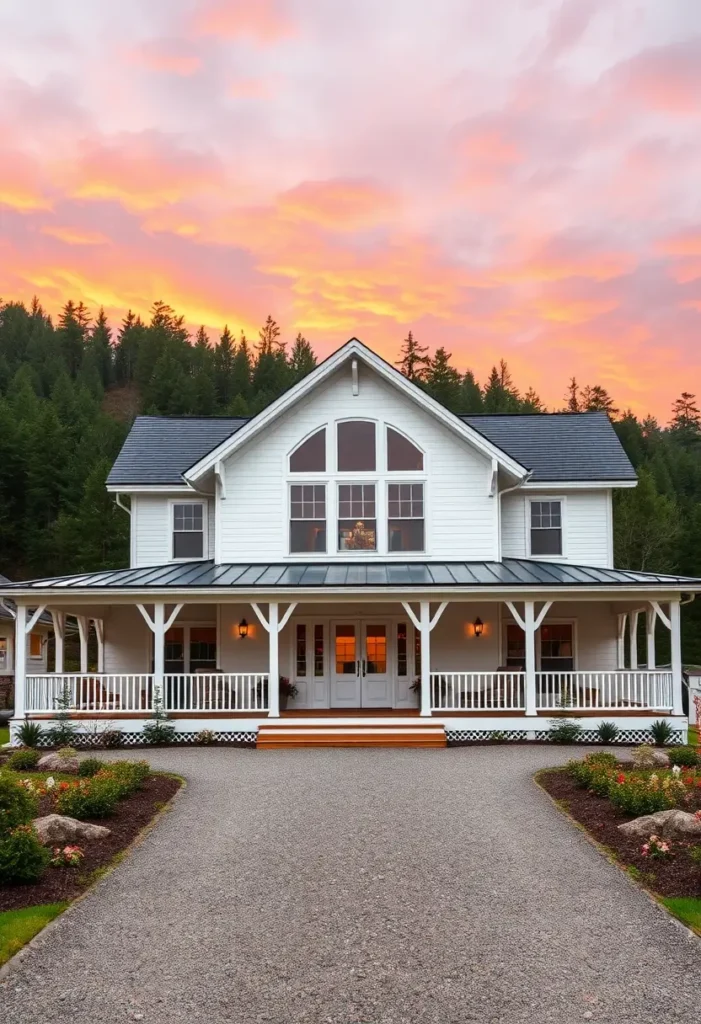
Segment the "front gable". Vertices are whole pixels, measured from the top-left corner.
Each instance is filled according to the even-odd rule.
[[[472,438],[463,434],[366,362],[358,358],[355,367],[346,359],[302,397],[281,409],[267,427],[222,451],[214,462],[219,476],[217,561],[288,559],[317,560],[420,558],[498,558],[498,511],[494,475],[500,468],[490,448],[472,443]],[[365,422],[376,446],[375,470],[342,471],[337,460],[338,426],[349,422]],[[293,525],[300,486],[315,487],[320,506],[309,511],[321,541],[296,551]],[[324,469],[294,472],[289,456],[307,439],[324,430]],[[420,452],[421,468],[403,471],[389,468],[387,442],[389,429]],[[368,550],[352,547],[347,535],[359,521],[373,536]],[[366,504],[347,506],[347,486],[362,487]],[[416,500],[397,509],[393,496],[412,492]]]

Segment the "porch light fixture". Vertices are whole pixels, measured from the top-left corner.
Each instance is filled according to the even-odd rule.
[[[483,633],[484,627],[482,620],[478,617],[474,622],[473,626],[474,632],[475,637],[481,637]]]
[[[240,639],[248,637],[249,627],[246,619],[245,618],[240,621],[238,629]]]

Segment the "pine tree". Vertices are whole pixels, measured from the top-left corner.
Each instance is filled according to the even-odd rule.
[[[566,411],[574,413],[577,413],[581,411],[579,392],[579,387],[576,378],[573,376],[570,380],[566,395]]]
[[[109,387],[113,380],[113,359],[112,334],[108,324],[104,308],[100,307],[99,313],[91,332],[90,332],[87,350],[91,357],[94,367],[98,374],[103,388]]]
[[[460,412],[462,379],[459,373],[450,363],[451,355],[444,348],[440,347],[435,353],[426,372],[423,382],[427,392],[437,401],[452,411]]]
[[[528,413],[542,413],[546,411],[544,404],[533,388],[531,386],[524,395],[521,404],[521,412]]]
[[[77,307],[70,299],[63,308],[59,318],[58,339],[67,370],[71,376],[76,377],[83,357],[88,321],[87,312],[82,302]]]
[[[275,396],[280,393],[289,385],[290,377],[290,370],[286,358],[284,343],[279,340],[280,331],[279,327],[269,314],[259,333],[259,342],[256,348],[256,360],[252,370],[252,384],[254,392]]]
[[[310,373],[317,366],[317,361],[311,346],[301,333],[297,333],[290,355],[289,363],[290,369],[290,383],[293,384],[298,382]]]
[[[604,411],[613,419],[619,410],[614,405],[613,399],[605,389],[599,385],[588,385],[582,390],[581,397],[581,406],[583,411]]]
[[[240,395],[247,402],[251,392],[252,361],[251,354],[245,334],[242,331],[240,340],[235,352],[232,367],[232,390],[234,396]]]
[[[483,412],[483,399],[481,390],[472,371],[468,369],[463,378],[461,386],[461,409],[463,413],[474,414]]]
[[[645,468],[640,468],[637,487],[621,491],[615,495],[614,542],[616,565],[639,571],[668,573],[675,570],[674,548],[680,533],[680,516],[678,507],[672,499],[658,492],[652,474]]]
[[[701,441],[701,414],[697,405],[695,395],[685,391],[673,404],[673,414],[670,427],[676,434],[684,445],[694,445]]]
[[[428,355],[427,347],[420,345],[413,335],[413,331],[409,331],[400,351],[400,359],[394,364],[399,368],[400,372],[410,380],[415,381],[425,379],[431,366],[431,361]]]
[[[233,397],[233,370],[235,347],[228,325],[225,326],[214,352],[214,380],[217,402],[221,408],[226,409]]]
[[[134,379],[138,352],[146,329],[141,319],[129,310],[122,323],[118,336],[114,361],[115,365],[114,370],[116,382],[122,385],[129,383]]]

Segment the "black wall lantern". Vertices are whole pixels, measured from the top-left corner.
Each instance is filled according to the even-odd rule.
[[[248,624],[245,618],[240,621],[238,629],[240,638],[245,638],[248,636],[249,628]]]
[[[474,633],[475,637],[481,637],[483,633],[484,627],[482,620],[478,617],[474,622]]]

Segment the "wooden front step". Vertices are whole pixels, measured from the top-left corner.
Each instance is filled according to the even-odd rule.
[[[257,734],[257,748],[262,749],[278,749],[300,747],[410,747],[433,748],[446,747],[445,729],[441,723],[432,723],[427,725],[390,723],[380,725],[359,723],[347,724],[329,724],[299,725],[288,723],[274,726],[262,725]]]

